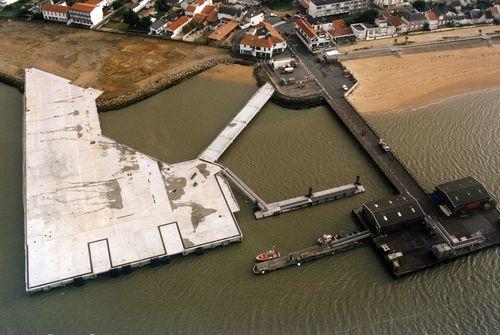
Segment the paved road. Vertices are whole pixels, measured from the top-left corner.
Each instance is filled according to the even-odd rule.
[[[287,42],[292,50],[301,61],[301,65],[305,67],[316,80],[327,102],[336,114],[347,127],[356,139],[379,167],[389,180],[397,192],[401,194],[409,193],[419,201],[425,212],[431,215],[435,215],[430,202],[428,196],[403,165],[392,152],[384,152],[379,145],[379,137],[377,134],[364,119],[347,101],[344,97],[344,92],[342,85],[352,86],[355,83],[350,79],[345,77],[342,70],[339,66],[321,64],[317,62],[317,56],[311,54],[294,34],[286,37]],[[281,30],[287,29],[287,25],[280,25]]]

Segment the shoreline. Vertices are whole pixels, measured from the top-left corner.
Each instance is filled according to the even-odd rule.
[[[468,92],[500,87],[500,44],[492,47],[482,47],[467,49],[460,49],[449,51],[437,51],[419,54],[404,55],[400,57],[390,56],[367,58],[360,60],[349,60],[342,63],[351,74],[355,77],[359,84],[346,98],[353,105],[364,114],[373,113],[380,113],[411,109],[421,106],[440,101],[449,97],[463,94]]]
[[[402,108],[398,108],[381,112],[374,111],[368,112],[361,112],[368,115],[370,114],[387,113],[402,113],[428,107],[445,101],[451,99],[464,96],[470,94],[476,94],[482,92],[500,90],[500,85],[496,85],[494,86],[489,86],[481,88],[469,90],[464,92],[451,94],[451,95],[441,97],[434,100],[415,105]]]

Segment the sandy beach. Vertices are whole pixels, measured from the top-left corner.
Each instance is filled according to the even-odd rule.
[[[492,47],[483,47],[450,51],[434,52],[410,55],[367,58],[359,60],[350,60],[343,63],[359,81],[359,84],[348,97],[349,101],[360,111],[364,113],[398,110],[418,106],[442,99],[450,96],[481,89],[500,86],[500,44]]]

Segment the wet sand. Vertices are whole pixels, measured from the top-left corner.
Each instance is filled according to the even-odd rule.
[[[410,55],[367,58],[359,60],[351,60],[343,62],[350,72],[358,79],[359,84],[348,97],[349,101],[360,111],[364,113],[398,110],[424,105],[450,96],[492,87],[500,86],[500,44],[496,46],[438,52],[434,52]]]
[[[234,83],[242,84],[255,85],[255,79],[253,75],[253,67],[235,64],[221,64],[199,74],[200,77],[226,81]]]

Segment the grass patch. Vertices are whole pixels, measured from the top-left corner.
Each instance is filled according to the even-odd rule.
[[[130,26],[126,23],[122,22],[117,22],[109,21],[102,27],[107,28],[114,29],[124,31],[128,31],[129,27]]]

